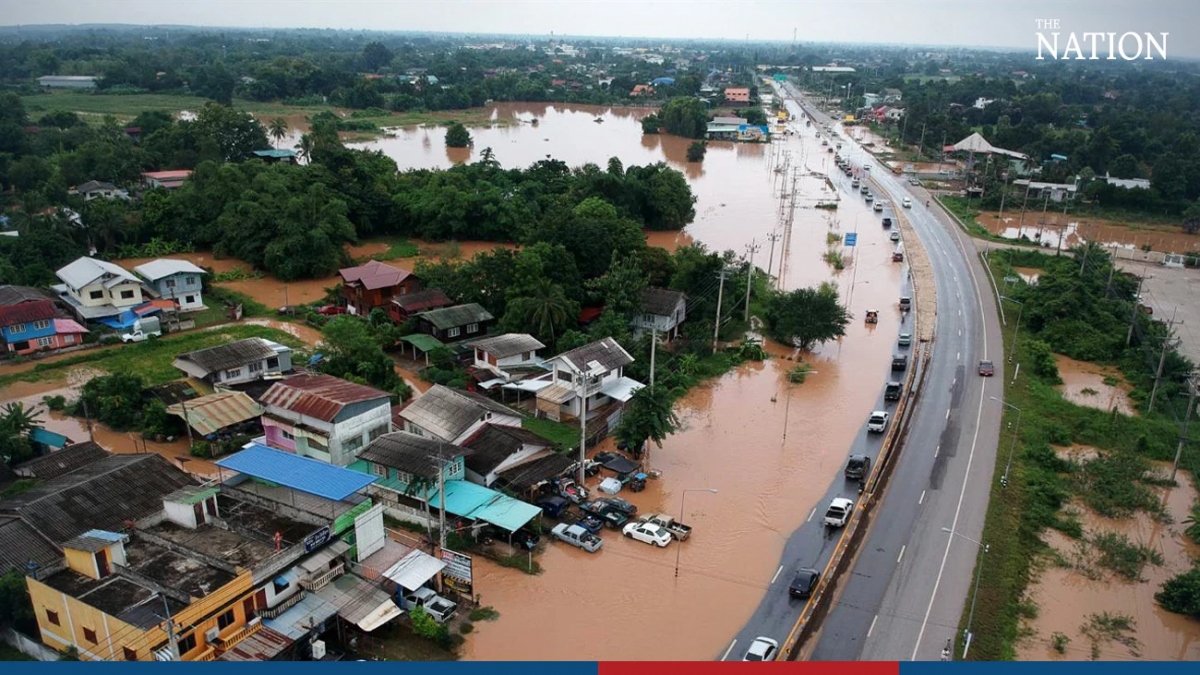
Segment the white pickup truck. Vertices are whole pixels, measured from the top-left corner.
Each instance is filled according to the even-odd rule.
[[[824,523],[827,527],[838,528],[845,526],[853,510],[853,504],[852,500],[841,498],[836,498],[831,501],[824,518]]]
[[[558,539],[591,553],[598,551],[602,546],[602,540],[578,525],[569,525],[565,523],[560,523],[553,528],[551,534]]]
[[[161,337],[162,333],[161,327],[161,323],[158,317],[144,317],[135,321],[132,331],[121,336],[121,340],[126,343],[137,342],[141,342],[153,338]]]
[[[455,616],[457,607],[455,603],[442,597],[430,588],[422,587],[406,595],[405,599],[409,605],[409,609],[420,607],[439,624],[445,623]]]

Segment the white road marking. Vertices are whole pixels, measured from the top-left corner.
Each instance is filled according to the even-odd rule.
[[[923,505],[923,501],[926,495],[926,491],[924,489],[918,503],[919,505]]]
[[[812,519],[815,514],[816,510],[816,507],[813,508],[805,522],[811,522]]]
[[[947,421],[950,415],[950,410],[948,409],[945,416],[945,418]]]
[[[869,638],[871,635],[878,619],[878,615],[875,615],[870,626],[866,637]]]
[[[897,559],[897,563],[898,565],[901,561],[906,550],[906,545],[902,545],[902,548]]]
[[[961,336],[962,334],[962,330],[960,327],[958,330],[958,335]]]
[[[737,641],[736,637],[731,643],[722,657],[720,661],[724,661],[732,650]]]
[[[782,565],[781,565],[773,577],[770,583],[773,584],[775,583],[782,571],[783,567]]]
[[[956,355],[956,361],[962,360],[961,359],[961,352],[957,352]]]
[[[983,405],[986,398],[987,383],[986,379],[982,387],[976,422],[976,427],[969,455],[959,498],[956,507],[952,524],[950,528],[952,532],[956,532],[962,505],[969,481],[971,467],[979,436]],[[929,620],[954,537],[948,535],[944,553],[921,627],[910,660],[915,661]],[[983,353],[988,353],[986,327],[986,319],[978,282],[974,269],[970,266],[969,258],[963,249],[963,256],[966,261],[974,283],[976,297],[981,319],[985,322],[982,333],[983,345]]]
[[[938,455],[940,452],[940,443],[935,449],[934,458],[936,459]]]

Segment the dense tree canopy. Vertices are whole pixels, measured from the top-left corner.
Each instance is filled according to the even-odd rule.
[[[849,320],[848,311],[840,304],[836,288],[824,283],[820,288],[801,288],[785,293],[779,293],[769,297],[765,319],[771,336],[783,343],[807,350],[822,342],[843,336]]]

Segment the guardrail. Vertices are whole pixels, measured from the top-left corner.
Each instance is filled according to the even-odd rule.
[[[918,397],[928,372],[933,339],[931,330],[929,339],[921,341],[920,358],[914,358],[904,382],[905,393],[897,406],[891,427],[885,435],[881,450],[854,511],[846,525],[828,564],[823,571],[818,585],[782,646],[776,661],[796,661],[806,641],[814,634],[836,598],[844,572],[848,570],[868,532],[876,509],[880,504],[899,456],[903,449],[912,418],[908,413]],[[916,333],[920,336],[920,320],[921,292],[914,275],[912,312]],[[936,304],[933,320],[936,324]],[[897,220],[904,217],[897,212]]]

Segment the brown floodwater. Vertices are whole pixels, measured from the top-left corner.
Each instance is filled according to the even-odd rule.
[[[1028,284],[1035,284],[1040,277],[1042,271],[1038,268],[1018,267],[1013,266],[1012,270],[1019,275],[1020,278]]]
[[[1116,409],[1123,414],[1132,416],[1138,414],[1129,396],[1131,388],[1117,368],[1098,365],[1093,363],[1075,360],[1060,354],[1054,354],[1060,377],[1064,381],[1057,388],[1067,400],[1078,405],[1091,407],[1106,411]],[[1105,384],[1105,377],[1116,379],[1117,383],[1113,385]]]
[[[992,233],[1008,239],[1026,238],[1031,241],[1040,242],[1043,247],[1067,249],[1087,241],[1096,242],[1103,246],[1134,250],[1145,249],[1170,253],[1188,253],[1200,251],[1200,235],[1188,235],[1175,226],[1155,225],[1090,218],[1082,219],[1049,210],[1045,215],[1031,204],[1023,218],[1018,203],[1002,214],[991,212],[979,214],[977,221]]]
[[[1141,582],[1125,581],[1104,570],[1083,570],[1049,565],[1040,571],[1030,590],[1030,598],[1039,606],[1038,617],[1026,624],[1034,632],[1018,644],[1017,655],[1020,660],[1087,660],[1092,658],[1092,642],[1080,629],[1094,614],[1107,613],[1132,616],[1136,623],[1132,635],[1138,642],[1136,652],[1117,642],[1102,642],[1099,646],[1100,660],[1200,660],[1200,622],[1166,611],[1155,602],[1153,597],[1164,581],[1191,568],[1191,560],[1200,556],[1200,547],[1188,540],[1181,524],[1198,496],[1190,475],[1179,473],[1177,488],[1153,488],[1164,500],[1175,524],[1158,523],[1143,512],[1134,518],[1115,520],[1101,518],[1078,503],[1067,507],[1079,511],[1087,534],[1106,531],[1124,534],[1133,542],[1160,551],[1165,563],[1161,566],[1148,565],[1143,568]],[[1044,537],[1069,563],[1080,564],[1079,543],[1049,529]],[[1056,631],[1070,637],[1062,655],[1053,648],[1051,637]],[[1159,471],[1169,471],[1169,465],[1158,464]],[[1090,553],[1082,561],[1095,560],[1095,553]]]
[[[651,452],[647,463],[663,475],[638,494],[621,493],[645,511],[665,511],[696,527],[694,536],[682,545],[679,576],[674,575],[675,550],[655,548],[605,532],[605,548],[594,556],[552,542],[540,557],[544,572],[534,578],[476,557],[476,588],[483,602],[499,610],[501,620],[478,625],[462,649],[470,659],[713,659],[755,609],[774,576],[786,538],[808,515],[840,472],[846,451],[879,393],[901,319],[895,307],[904,266],[890,263],[891,242],[858,195],[834,194],[825,175],[833,170],[833,155],[814,143],[811,129],[768,145],[710,142],[704,163],[686,163],[687,140],[665,135],[642,135],[639,120],[645,110],[580,106],[507,104],[493,107],[493,116],[540,122],[473,129],[474,148],[450,152],[425,129],[404,129],[395,136],[355,145],[388,153],[403,168],[446,168],[459,161],[474,161],[487,146],[504,167],[525,166],[549,156],[575,166],[588,162],[603,166],[615,155],[627,166],[663,161],[685,173],[697,197],[695,222],[682,233],[648,233],[650,244],[669,248],[696,241],[715,251],[731,249],[743,255],[754,241],[756,265],[777,274],[785,262],[782,286],[787,289],[831,281],[840,287],[855,315],[845,338],[800,356],[811,362],[814,371],[803,385],[788,385],[786,374],[795,364],[795,350],[767,342],[774,359],[744,365],[721,378],[694,388],[676,407],[684,427]],[[773,253],[767,235],[777,228],[781,190],[792,182],[773,169],[784,166],[784,152],[791,152],[790,167],[805,166],[796,184],[799,194],[788,246],[778,242]],[[828,233],[859,232],[859,246],[849,252],[846,268],[836,276],[822,258]],[[880,309],[880,324],[868,326],[861,322],[865,309]],[[819,201],[841,200],[834,213],[814,208]],[[683,489],[714,488],[718,493],[691,492],[681,512]],[[858,374],[879,372],[878,380]],[[813,541],[814,559],[821,544]]]

